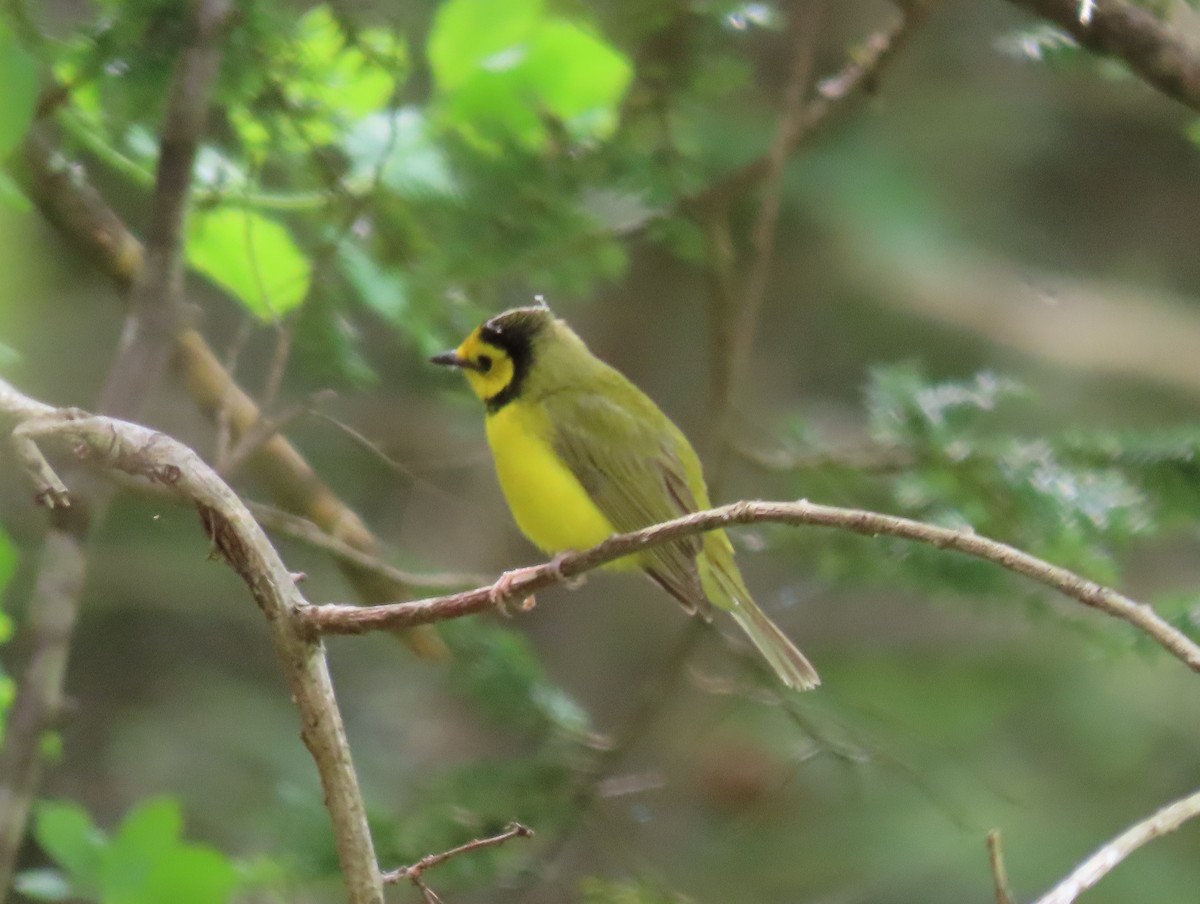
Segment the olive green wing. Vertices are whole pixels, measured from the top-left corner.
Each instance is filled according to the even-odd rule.
[[[622,378],[612,385],[602,384],[601,391],[567,389],[547,396],[543,401],[553,428],[552,445],[593,501],[618,532],[628,532],[694,512],[700,507],[692,484],[699,478],[699,462],[684,437],[663,413],[639,390]],[[696,559],[702,548],[701,538],[689,537],[647,550],[641,557],[645,572],[689,611],[708,615],[709,603],[701,582]]]

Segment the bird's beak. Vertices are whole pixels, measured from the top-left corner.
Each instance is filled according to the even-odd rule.
[[[456,367],[462,369],[478,370],[479,368],[477,364],[469,359],[459,356],[457,351],[452,350],[430,357],[430,362],[443,366]]]

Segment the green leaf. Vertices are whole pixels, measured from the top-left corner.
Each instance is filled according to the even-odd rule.
[[[606,138],[616,125],[618,107],[632,77],[632,66],[625,56],[581,24],[546,14],[541,0],[522,0],[514,4],[499,4],[483,0],[451,0],[440,9],[430,36],[427,52],[448,120],[478,142],[512,141],[537,150],[547,145],[549,135],[548,118],[559,120],[573,140],[582,141]]]
[[[223,854],[204,846],[181,842],[183,819],[179,802],[171,798],[159,797],[144,802],[126,817],[105,858],[102,876],[104,904],[156,904],[167,901],[177,904],[218,904],[229,897],[237,883],[237,873],[231,862]]]
[[[6,532],[0,527],[0,593],[2,593],[11,579],[15,571],[18,559],[18,554],[16,546]],[[0,643],[7,642],[9,635],[0,624]]]
[[[360,116],[377,109],[386,103],[395,88],[395,79],[392,72],[368,57],[356,47],[348,45],[344,33],[327,4],[312,9],[301,18],[292,53],[309,78],[289,81],[285,89],[294,101],[301,104],[316,100],[331,102],[343,113],[352,116]],[[388,33],[376,30],[366,35],[375,57],[387,59],[395,56],[397,46]]]
[[[67,803],[41,804],[35,833],[43,848],[65,869],[69,895],[64,895],[51,870],[29,875],[28,881],[32,894],[47,900],[85,898],[107,904],[219,904],[228,900],[239,881],[236,867],[227,857],[205,846],[189,844],[181,840],[183,823],[180,805],[173,798],[159,797],[144,801],[127,815],[111,842],[92,822],[90,816],[78,805]]]
[[[351,161],[351,174],[357,180],[377,179],[403,197],[458,197],[460,188],[441,149],[432,138],[423,111],[413,107],[405,107],[398,110],[370,115],[359,121],[347,134],[344,141],[344,149]]]
[[[581,140],[608,137],[616,127],[618,106],[632,77],[632,67],[627,58],[610,45],[573,23],[561,19],[545,22],[533,38],[528,55],[522,66],[524,78],[544,108],[564,121],[572,137]]]
[[[193,215],[188,231],[187,258],[190,265],[229,292],[252,313],[265,322],[278,319],[301,304],[307,295],[311,284],[312,268],[308,258],[295,243],[287,229],[274,221],[248,210],[231,207],[221,207]]]
[[[462,87],[482,70],[497,72],[513,68],[524,54],[524,45],[532,36],[542,18],[544,0],[515,0],[505,3],[497,3],[492,0],[451,0],[441,6],[434,20],[427,47],[430,64],[439,87],[444,91],[453,91]]]
[[[227,901],[239,883],[238,873],[231,861],[219,852],[197,844],[173,849],[157,860],[134,898],[129,899],[130,904],[159,904],[164,901],[173,904],[220,904]]]
[[[127,815],[106,853],[101,871],[102,898],[105,904],[131,904],[145,900],[143,892],[149,878],[157,863],[177,847],[182,830],[182,815],[178,801],[160,796],[144,802]]]
[[[38,806],[34,834],[39,844],[69,875],[72,889],[78,896],[95,898],[100,888],[100,877],[107,841],[104,833],[95,826],[89,814],[78,804],[67,802],[44,802]]]
[[[31,204],[19,187],[6,172],[0,171],[0,204],[11,209],[21,213],[27,213],[33,209]],[[4,351],[0,347],[0,352]]]
[[[16,36],[0,21],[0,160],[6,157],[21,143],[33,120],[38,93],[38,81],[37,62],[19,43]]]

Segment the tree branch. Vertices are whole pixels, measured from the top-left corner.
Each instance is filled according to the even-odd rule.
[[[742,381],[753,347],[763,302],[772,268],[788,159],[796,147],[803,129],[806,100],[812,79],[816,46],[827,10],[824,2],[793,0],[790,21],[792,58],[776,137],[766,154],[762,182],[762,197],[750,237],[753,253],[744,281],[728,354],[728,397],[717,400],[720,416],[727,421],[732,407],[732,393]],[[727,422],[721,445],[730,433]]]
[[[313,606],[300,613],[300,618],[316,631],[331,634],[354,634],[423,624],[480,612],[566,581],[623,556],[701,532],[749,523],[773,523],[830,527],[870,537],[884,535],[919,542],[986,560],[1025,576],[1079,602],[1133,625],[1194,671],[1200,672],[1200,647],[1158,615],[1149,605],[1139,603],[1113,590],[1004,543],[964,530],[955,530],[905,518],[868,511],[827,506],[803,500],[795,502],[743,501],[696,513],[625,534],[619,534],[590,549],[562,554],[548,564],[511,573],[492,585],[465,592],[406,603],[367,607],[333,604]]]
[[[222,37],[232,10],[228,0],[198,0],[192,22],[192,42],[182,51],[174,70],[160,134],[156,182],[151,201],[145,253],[132,285],[126,324],[113,367],[101,393],[100,409],[117,417],[137,418],[149,395],[137,390],[148,381],[154,382],[165,371],[175,339],[183,324],[183,238],[190,197],[192,173],[199,144],[204,136],[212,88],[219,72]]]
[[[220,40],[230,12],[227,0],[198,0],[191,17],[192,39],[182,50],[174,66],[161,139],[156,189],[150,203],[149,245],[132,286],[124,334],[100,395],[99,409],[120,416],[137,416],[158,388],[183,318],[182,239],[193,161],[204,130],[209,101],[221,57]],[[72,634],[85,581],[87,540],[92,524],[103,518],[113,494],[110,485],[79,493],[89,504],[67,513],[65,489],[31,441],[12,438],[23,462],[34,467],[40,485],[37,499],[56,511],[44,541],[24,632],[31,640],[31,655],[19,683],[0,757],[0,796],[4,803],[0,825],[0,900],[7,891],[40,773],[39,755],[42,734],[59,716]],[[109,239],[111,223],[105,218],[97,242]],[[128,243],[117,248],[121,265],[127,264]],[[85,203],[89,211],[102,210],[90,196]]]
[[[1195,110],[1200,111],[1200,45],[1160,20],[1149,10],[1124,0],[1098,0],[1092,5],[1090,17],[1082,17],[1080,0],[1008,0],[1013,4],[1051,22],[1069,34],[1082,46],[1095,53],[1120,58],[1142,80],[1164,94]]]
[[[54,148],[34,131],[25,146],[16,177],[44,216],[118,284],[126,287],[140,276],[147,251],[122,220],[90,185],[57,157]],[[336,495],[287,438],[277,433],[250,454],[247,464],[278,505],[317,524],[324,532],[376,559],[381,544],[355,511]],[[238,442],[263,419],[259,406],[236,382],[198,331],[186,328],[175,337],[174,365],[186,389],[200,409],[211,418],[227,417],[232,441]],[[376,571],[341,559],[338,566],[364,603],[381,603],[407,597],[409,588]],[[418,629],[405,635],[405,640],[419,655],[443,659],[449,652],[433,629]]]
[[[1004,861],[1002,838],[999,829],[993,829],[988,833],[986,841],[993,881],[995,904],[1015,904],[1011,891]]]
[[[1035,904],[1070,904],[1082,893],[1095,885],[1129,855],[1148,842],[1174,831],[1187,821],[1200,815],[1200,790],[1162,808],[1149,817],[1137,823],[1100,848],[1051,891],[1038,900]]]
[[[518,822],[512,821],[503,832],[493,836],[476,839],[452,849],[436,854],[428,855],[420,859],[417,863],[390,871],[383,875],[384,884],[397,884],[405,880],[416,881],[421,878],[423,873],[453,858],[485,848],[497,846],[517,837],[530,838],[534,835],[533,830]]]
[[[44,443],[50,440],[67,448],[79,462],[129,474],[174,492],[196,508],[214,548],[245,582],[266,617],[301,720],[301,736],[317,766],[334,831],[341,868],[351,904],[383,904],[382,884],[362,799],[320,638],[294,617],[306,604],[289,572],[250,512],[234,493],[196,453],[166,435],[129,422],[53,408],[31,400],[0,379],[0,421],[8,424],[19,438]],[[39,467],[30,476],[36,482],[46,481],[45,471]]]

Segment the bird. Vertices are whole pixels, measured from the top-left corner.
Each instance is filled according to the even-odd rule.
[[[459,369],[484,406],[486,433],[499,483],[518,528],[539,550],[554,555],[592,547],[616,533],[628,532],[712,507],[699,458],[684,434],[652,400],[620,372],[594,355],[569,325],[543,304],[505,310],[476,327],[457,348],[431,357],[432,363]],[[738,568],[730,538],[720,529],[678,539],[627,556],[608,565],[618,570],[640,569],[690,613],[711,620],[714,609],[727,611],[787,687],[806,691],[820,684],[818,674],[805,656],[755,603]]]

